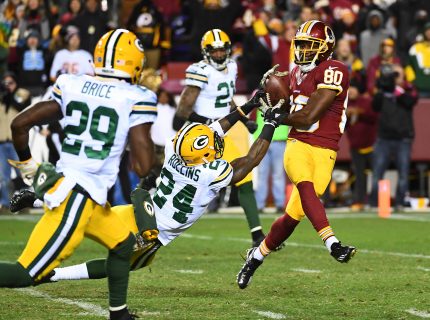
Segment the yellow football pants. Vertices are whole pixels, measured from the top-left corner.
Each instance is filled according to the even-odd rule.
[[[294,185],[292,193],[286,208],[286,212],[293,218],[299,221],[305,216],[302,206],[299,193],[297,188],[297,184],[304,181],[313,182],[316,194],[320,197],[325,191],[330,181],[336,158],[336,152],[329,149],[313,146],[295,139],[288,138],[287,142],[286,151],[284,155],[284,167],[290,180]]]
[[[45,212],[33,230],[26,246],[18,261],[29,273],[32,278],[37,281],[44,277],[64,260],[70,256],[79,245],[85,236],[90,238],[98,242],[107,248],[112,249],[125,240],[126,240],[130,233],[129,229],[121,219],[111,209],[109,204],[103,207],[81,193],[72,190],[60,206],[51,210],[45,207]]]

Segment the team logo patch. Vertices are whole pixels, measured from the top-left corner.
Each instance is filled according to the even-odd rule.
[[[143,205],[146,211],[150,216],[154,216],[154,209],[152,204],[146,201],[145,202],[144,200]]]
[[[39,176],[37,182],[38,185],[43,185],[41,184],[45,183],[47,177],[46,173],[42,172]]]
[[[209,137],[206,135],[202,135],[198,137],[197,137],[194,142],[193,145],[194,149],[198,150],[202,149],[208,145],[209,141]]]

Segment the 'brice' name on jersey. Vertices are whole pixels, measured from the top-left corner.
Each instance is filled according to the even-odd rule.
[[[179,157],[175,154],[173,154],[170,158],[168,162],[169,165],[179,173],[184,176],[192,180],[197,182],[198,181],[200,176],[201,170],[193,167],[188,167],[183,165],[183,163]]]
[[[105,84],[95,83],[88,81],[86,81],[83,86],[81,92],[81,93],[99,97],[104,98],[110,99],[111,89],[115,87],[116,86]]]

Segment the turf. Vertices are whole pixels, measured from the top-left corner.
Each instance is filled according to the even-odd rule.
[[[272,254],[256,273],[250,286],[244,290],[239,290],[234,280],[243,262],[240,256],[250,244],[246,223],[242,215],[223,216],[214,214],[208,215],[170,245],[159,251],[151,268],[144,269],[131,273],[129,291],[129,305],[147,319],[310,319],[417,319],[430,317],[430,215],[409,213],[402,215],[395,215],[393,219],[379,219],[373,214],[330,214],[331,223],[338,237],[348,244],[354,244],[359,250],[349,264],[340,264],[330,257],[308,221],[303,221],[282,251]],[[106,280],[88,280],[46,284],[27,289],[0,289],[0,319],[106,319],[107,297]],[[35,222],[21,216],[22,220],[9,216],[2,216],[0,220],[0,260],[15,260],[22,250]],[[105,255],[105,249],[86,239],[65,265],[69,265]],[[265,230],[269,228],[275,216],[266,214],[262,216]]]

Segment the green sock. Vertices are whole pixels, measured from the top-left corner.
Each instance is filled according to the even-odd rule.
[[[0,287],[7,287],[12,288],[33,286],[34,282],[26,269],[20,264],[18,262],[14,263],[4,262],[0,262]]]
[[[253,189],[253,185],[252,182],[248,182],[243,184],[238,187],[238,196],[240,205],[244,209],[245,213],[251,233],[255,228],[261,227],[261,223],[260,220],[257,206]]]
[[[87,269],[89,277],[89,279],[97,279],[106,278],[107,276],[106,267],[106,263],[107,259],[95,259],[86,262]]]
[[[126,305],[127,294],[130,265],[130,260],[135,242],[134,236],[130,233],[129,237],[123,242],[115,248],[109,251],[108,257],[106,261],[106,272],[108,277],[109,297],[109,306],[114,308]]]

